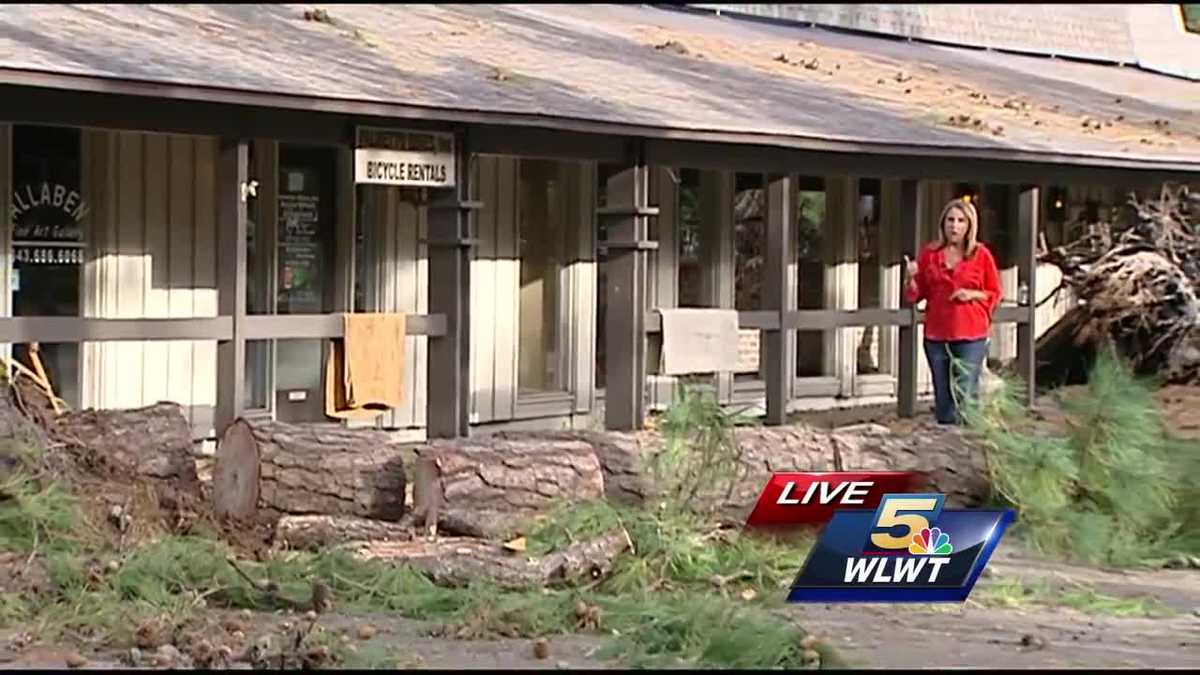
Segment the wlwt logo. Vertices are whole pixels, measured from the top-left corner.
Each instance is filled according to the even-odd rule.
[[[900,472],[842,472],[834,473],[775,473],[764,489],[748,521],[747,528],[780,528],[810,525],[824,525],[788,596],[790,602],[908,602],[965,601],[1016,512],[1010,509],[945,509],[943,494],[912,492],[925,481],[920,474]]]

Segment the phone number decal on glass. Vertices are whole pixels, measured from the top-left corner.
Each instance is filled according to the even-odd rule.
[[[46,248],[14,247],[14,254],[17,262],[39,264],[74,264],[83,262],[84,253],[82,249],[76,248]]]

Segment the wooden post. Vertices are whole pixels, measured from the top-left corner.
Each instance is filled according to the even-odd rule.
[[[735,263],[733,213],[736,174],[731,171],[707,171],[700,171],[699,199],[701,235],[700,252],[703,267],[702,278],[703,283],[702,294],[709,307],[733,309],[735,305]],[[734,386],[734,372],[721,372],[714,375],[717,402],[724,404],[732,402]]]
[[[606,289],[606,354],[607,362],[605,416],[605,429],[621,431],[637,430],[643,428],[645,411],[646,353],[645,315],[647,308],[647,251],[657,248],[656,243],[648,240],[648,218],[658,212],[648,206],[649,172],[645,162],[643,145],[639,142],[632,150],[628,167],[608,180],[607,206],[599,211],[599,217],[612,219],[605,245],[608,250]]]
[[[794,349],[788,349],[790,331],[783,329],[783,313],[787,308],[786,298],[792,280],[789,271],[790,253],[793,249],[792,225],[795,221],[795,177],[790,175],[770,175],[767,191],[766,263],[763,290],[763,309],[780,312],[781,330],[767,331],[765,352],[766,368],[766,425],[781,425],[786,423],[789,394],[794,376]]]
[[[429,438],[456,438],[469,436],[470,390],[470,320],[471,274],[470,248],[475,244],[472,213],[482,205],[470,199],[470,154],[466,135],[460,131],[455,138],[455,184],[446,198],[430,205],[428,220],[429,292],[428,301],[429,313],[446,315],[447,329],[445,336],[430,339],[428,351],[427,408],[427,434]]]
[[[1018,205],[1018,259],[1018,283],[1027,285],[1023,300],[1027,320],[1017,326],[1017,359],[1018,373],[1025,383],[1027,405],[1032,408],[1035,403],[1036,381],[1036,297],[1037,243],[1039,227],[1040,190],[1036,187],[1028,187],[1021,190]]]
[[[916,306],[905,302],[902,294],[901,305],[910,309],[913,321],[909,325],[900,327],[898,340],[897,393],[898,415],[903,418],[910,418],[915,415],[916,407],[919,354],[917,315]],[[921,241],[920,232],[920,215],[923,209],[920,197],[919,182],[915,180],[903,180],[900,185],[900,204],[898,240],[903,255],[915,260],[919,250]],[[903,295],[904,281],[900,286]]]
[[[354,153],[353,147],[339,147],[337,153],[336,195],[335,202],[337,207],[335,245],[337,265],[335,272],[335,292],[333,306],[335,312],[354,312],[353,306],[355,281],[356,207],[356,191]]]
[[[825,308],[851,311],[858,309],[858,257],[856,248],[857,216],[859,193],[859,179],[855,176],[825,176],[826,212],[823,226],[825,271]],[[854,397],[857,361],[856,329],[843,327],[827,331],[825,337],[826,373],[837,376],[839,383],[839,396],[845,398]]]
[[[218,283],[218,315],[232,317],[232,335],[230,340],[219,341],[217,351],[217,397],[214,415],[214,428],[218,439],[241,413],[245,404],[245,341],[247,270],[246,242],[247,238],[247,206],[249,171],[249,147],[246,141],[238,139],[223,139],[219,148],[216,200],[218,216],[217,231],[218,258],[223,272]]]

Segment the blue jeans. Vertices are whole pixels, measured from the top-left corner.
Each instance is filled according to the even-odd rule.
[[[987,357],[989,339],[982,338],[973,340],[946,341],[924,340],[924,348],[931,371],[935,397],[935,416],[939,424],[960,424],[962,420],[960,407],[976,397],[983,360]]]

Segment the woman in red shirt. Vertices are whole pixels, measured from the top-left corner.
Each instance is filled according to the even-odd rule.
[[[968,201],[953,199],[944,207],[941,214],[938,240],[923,247],[914,263],[906,258],[905,297],[911,304],[926,300],[924,348],[931,370],[935,394],[935,416],[940,424],[961,424],[960,406],[975,397],[982,365],[987,353],[993,313],[1002,296],[997,266],[989,248],[977,241],[978,219],[975,207]]]

